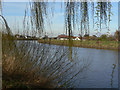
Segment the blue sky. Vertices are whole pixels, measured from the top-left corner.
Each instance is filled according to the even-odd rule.
[[[13,33],[17,33],[18,32],[18,28],[19,28],[19,32],[22,33],[23,31],[23,25],[24,13],[27,6],[29,5],[28,2],[4,2],[2,3],[3,7],[3,14],[8,22],[8,23],[11,28],[13,32]],[[52,17],[51,13],[48,18],[45,22],[45,30],[48,34],[50,36],[57,36],[59,34],[65,33],[64,22],[64,8],[61,8],[61,4],[60,2],[52,3],[52,2],[48,4],[50,5],[51,3],[54,9],[53,12],[54,10],[54,14]],[[113,34],[116,30],[117,28],[118,30],[118,3],[116,2],[112,2],[112,13],[115,14],[111,17],[112,19],[110,26],[110,31],[111,29],[110,33]],[[92,35],[96,33],[92,27],[92,18],[90,13],[90,35]],[[76,27],[76,30],[73,31],[74,35],[76,35],[76,37],[79,33],[79,32]],[[102,34],[107,32],[107,29],[102,29],[101,34],[102,32]],[[48,22],[50,21],[53,22],[49,24]]]

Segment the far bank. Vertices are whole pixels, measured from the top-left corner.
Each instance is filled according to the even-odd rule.
[[[119,43],[117,42],[119,41],[102,41],[90,40],[82,41],[76,40],[72,40],[72,46],[75,47],[91,48],[101,49],[114,50],[118,50]],[[45,39],[41,39],[37,41],[40,43],[42,43],[54,45],[60,45],[69,46],[69,41],[67,40],[57,40],[53,39],[51,40]]]

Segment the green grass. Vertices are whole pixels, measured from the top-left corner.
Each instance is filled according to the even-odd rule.
[[[89,40],[83,41],[82,42],[80,41],[75,40],[77,41],[72,41],[73,43],[72,47],[73,46],[74,47],[78,47],[91,48],[105,49],[116,49],[114,50],[118,49],[118,45],[119,45],[117,41],[99,41],[91,40],[87,41]],[[41,43],[44,43],[56,45],[63,45],[68,46],[69,44],[69,40],[58,40],[52,39],[54,40],[37,40]]]

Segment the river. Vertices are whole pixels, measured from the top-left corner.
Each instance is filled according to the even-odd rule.
[[[95,49],[85,48],[76,47],[72,47],[72,53],[73,53],[72,55],[74,59],[73,60],[72,62],[71,60],[71,64],[75,61],[82,61],[77,64],[70,70],[75,71],[76,71],[80,69],[83,64],[87,63],[89,64],[87,68],[87,69],[84,70],[75,77],[72,83],[75,89],[76,88],[118,88],[118,51],[110,50]],[[50,52],[51,53],[52,53],[56,50],[53,49],[57,47],[64,48],[69,48],[65,46],[52,45],[37,43],[39,42],[35,41],[36,42],[35,44],[39,46],[40,45],[45,45],[51,49]],[[32,45],[34,41],[31,41]],[[78,58],[76,60],[75,58],[74,57]]]

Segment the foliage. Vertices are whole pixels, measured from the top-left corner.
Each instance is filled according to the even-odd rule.
[[[43,16],[47,16],[47,2],[43,2],[45,1],[41,2],[32,2],[30,3],[31,15],[32,16],[31,19],[31,24],[33,28],[35,25],[36,31],[37,29],[40,35],[43,31],[44,27],[44,25],[45,17]],[[25,11],[25,13],[26,13],[26,12]]]
[[[73,69],[80,60],[77,61],[75,56],[73,56],[72,48],[70,44],[70,48],[61,47],[63,48],[59,47],[54,48],[49,45],[37,44],[39,43],[26,41],[26,42],[15,41],[13,37],[12,38],[12,33],[4,17],[0,15],[2,18],[5,24],[5,30],[3,34],[2,41],[3,39],[2,46],[2,50],[3,56],[2,54],[3,66],[3,71],[2,69],[3,75],[3,80],[8,81],[19,81],[20,85],[25,84],[27,87],[32,86],[36,86],[49,88],[54,87],[73,87],[71,81],[75,81],[74,78],[76,76],[83,71],[89,66],[89,63],[84,63],[84,60],[81,65],[80,63],[81,68],[78,70],[73,70]],[[110,23],[110,21],[111,11],[111,3],[107,2],[97,2],[97,7],[93,6],[95,5],[95,3],[81,2],[72,2],[72,0],[68,0],[68,1],[64,3],[65,7],[65,22],[66,32],[68,32],[69,38],[69,43],[72,44],[71,39],[72,33],[75,27],[75,26],[77,22],[80,28],[81,26],[81,34],[82,36],[85,31],[85,34],[89,34],[89,11],[88,7],[90,3],[91,4],[93,11],[92,9],[93,16],[95,16],[96,14],[97,22],[95,22],[97,26],[97,32],[100,25],[100,31],[102,26],[103,21],[106,25],[108,19]],[[30,3],[31,17],[30,15],[31,21],[31,25],[40,35],[44,30],[44,26],[45,18],[48,15],[47,8],[49,8],[47,2],[34,2],[34,1]],[[67,59],[69,55],[72,56],[73,61],[67,60]],[[102,39],[106,39],[106,36],[102,36]],[[27,10],[26,12],[25,10],[25,18],[26,16]],[[94,17],[93,18],[93,24],[94,24]],[[24,17],[24,23],[26,22]]]
[[[116,32],[114,34],[115,39],[118,41],[119,39],[119,31],[117,29]]]
[[[87,69],[90,64],[84,60],[80,59],[82,60],[77,59],[75,55],[72,54],[73,56],[72,60],[73,59],[72,63],[68,58],[69,54],[69,48],[65,47],[55,47],[50,45],[46,45],[38,43],[35,41],[17,41],[13,38],[10,38],[10,36],[13,36],[7,33],[8,30],[5,30],[7,31],[3,33],[2,42],[2,70],[3,76],[2,78],[4,82],[3,83],[3,88],[37,88],[47,88],[66,87],[73,87],[73,83],[72,82],[76,81],[74,78],[81,73],[86,69]],[[74,68],[78,63],[80,66],[81,67],[77,70],[74,70]],[[5,28],[10,30],[9,25],[8,28]]]
[[[110,18],[112,14],[111,10],[112,4],[111,6],[111,2],[107,1],[109,2],[97,2],[97,6],[95,7],[96,9],[96,17],[97,21],[95,23],[97,26],[97,34],[98,32],[99,28],[101,32],[102,26],[103,22],[106,26],[106,28],[108,28],[108,32],[110,31],[109,28],[110,23],[111,19],[112,18]],[[108,21],[108,27],[107,26],[107,19]]]
[[[108,35],[104,34],[100,36],[100,40],[107,40],[107,36]]]
[[[84,37],[89,37],[89,34],[85,34]]]
[[[2,14],[2,4],[1,0],[0,1],[0,14]]]
[[[107,20],[108,22],[108,30],[109,32],[109,27],[111,19],[112,18],[110,18],[112,14],[111,9],[112,7],[111,2],[107,1],[108,2],[90,2],[92,3],[88,2],[83,2],[80,0],[79,2],[74,1],[74,3],[72,0],[68,0],[64,2],[65,10],[65,22],[66,34],[70,35],[69,36],[69,40],[71,35],[72,37],[72,33],[76,26],[77,24],[79,28],[80,26],[80,31],[82,36],[85,32],[85,34],[89,34],[89,16],[90,18],[89,14],[90,10],[89,7],[91,4],[92,11],[93,21],[93,25],[95,24],[97,27],[97,34],[98,32],[100,27],[100,32],[101,30],[103,22],[107,27]],[[47,15],[47,8],[49,8],[47,2],[32,2],[31,7],[32,7],[31,10],[31,16],[38,30],[40,30],[40,32],[42,32],[44,27],[44,16]],[[96,21],[94,24],[94,19],[96,19]]]
[[[109,49],[107,50],[112,49],[117,50],[118,48],[118,44],[119,46],[118,42],[117,42],[112,39],[112,40],[108,38],[106,39],[108,40],[102,40],[98,42],[98,40],[96,40],[100,38],[97,38],[94,39],[90,37],[89,43],[87,40],[85,40],[81,42],[78,40],[73,40],[73,44],[72,47],[77,47],[92,48],[105,49]],[[41,43],[53,45],[56,45],[69,46],[69,41],[67,40],[57,40],[53,39],[49,40],[42,40],[42,39],[38,41]]]

